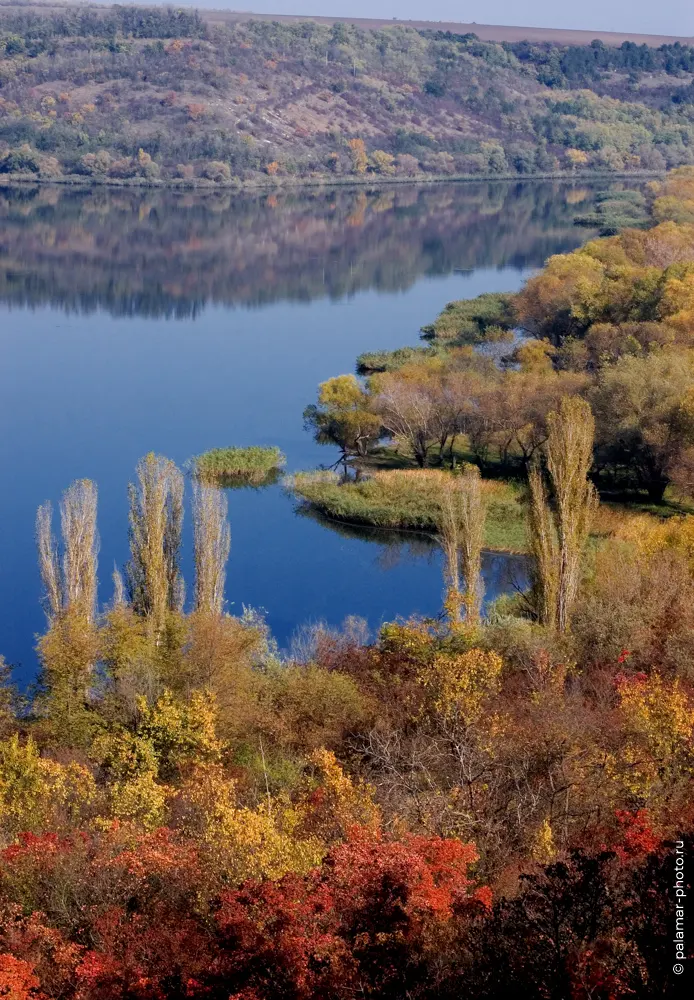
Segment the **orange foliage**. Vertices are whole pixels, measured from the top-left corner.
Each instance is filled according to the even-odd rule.
[[[0,997],[5,997],[9,1000],[40,1000],[44,995],[38,991],[40,984],[31,965],[23,960],[16,958],[10,954],[0,954]]]
[[[360,174],[365,173],[368,165],[368,157],[366,151],[365,144],[363,140],[359,138],[352,138],[348,143],[351,154],[353,169],[355,173]]]
[[[0,918],[0,995],[17,1000],[42,1000],[43,994],[79,1000],[156,1000],[184,996],[192,998],[234,994],[233,983],[243,992],[259,988],[261,996],[277,996],[278,978],[297,1000],[370,983],[369,992],[387,986],[397,988],[409,954],[424,950],[431,931],[462,914],[488,912],[491,900],[490,890],[473,886],[468,869],[478,858],[473,846],[456,840],[409,836],[401,840],[385,839],[375,827],[354,827],[348,841],[333,848],[320,866],[302,876],[291,874],[277,880],[251,881],[236,890],[219,892],[213,873],[201,869],[195,847],[164,829],[146,836],[116,825],[99,838],[26,837],[2,853],[0,864],[3,874],[3,896],[19,896],[38,912],[27,918],[16,907]],[[72,943],[75,934],[89,945]]]
[[[270,983],[278,990],[277,976],[281,976],[282,988],[294,996],[305,998],[355,990],[370,995],[398,995],[401,978],[413,955],[422,950],[429,931],[469,906],[482,913],[491,905],[489,889],[473,890],[467,870],[477,857],[473,846],[438,838],[409,837],[403,841],[389,841],[357,829],[349,842],[333,849],[321,867],[302,879],[290,875],[277,882],[251,883],[223,897],[217,920],[226,948],[235,947],[234,969],[244,968],[247,987],[264,995]]]

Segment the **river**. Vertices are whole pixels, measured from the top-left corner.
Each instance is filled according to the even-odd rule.
[[[335,456],[303,430],[302,411],[314,399],[319,381],[352,370],[359,352],[417,343],[419,331],[451,299],[516,289],[550,254],[572,250],[588,236],[572,222],[607,185],[502,182],[244,194],[32,187],[0,188],[0,397],[3,424],[0,445],[4,482],[0,497],[0,650],[25,682],[36,672],[35,636],[44,626],[34,546],[36,506],[50,499],[56,509],[63,489],[75,478],[92,478],[99,487],[100,598],[109,601],[112,569],[128,559],[126,487],[139,457],[152,450],[181,463],[210,447],[251,444],[280,446],[290,471],[330,464]],[[366,618],[372,630],[398,615],[438,613],[442,587],[439,549],[425,539],[347,530],[301,515],[279,485],[262,490],[233,490],[229,496],[232,545],[226,592],[228,610],[240,614],[244,605],[262,609],[281,648],[302,624],[323,620],[336,627],[350,614]],[[512,588],[524,575],[519,558],[487,553],[484,568],[487,599]],[[192,592],[190,521],[188,517],[183,568]]]

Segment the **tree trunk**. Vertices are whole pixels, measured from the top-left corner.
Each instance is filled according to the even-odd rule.
[[[449,459],[450,461],[451,469],[455,469],[456,465],[456,460],[454,452],[454,448],[457,434],[453,434],[450,441]]]
[[[647,485],[647,491],[649,499],[652,503],[661,504],[663,501],[664,494],[668,484],[668,480],[650,480]]]

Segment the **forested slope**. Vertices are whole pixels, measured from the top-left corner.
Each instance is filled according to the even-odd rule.
[[[77,175],[123,180],[137,178],[226,183],[233,179],[442,175],[493,175],[593,171],[658,170],[694,161],[694,48],[676,43],[653,48],[628,42],[615,49],[599,41],[583,46],[480,41],[476,36],[417,30],[399,25],[374,31],[340,23],[247,21],[222,24],[207,21],[192,10],[78,7],[61,9],[0,7],[0,172],[54,177]]]

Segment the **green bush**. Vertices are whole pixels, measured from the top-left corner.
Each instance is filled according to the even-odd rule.
[[[477,344],[489,339],[499,339],[498,335],[500,331],[508,331],[514,327],[514,318],[512,304],[514,296],[504,293],[485,293],[473,299],[453,301],[447,304],[434,323],[422,328],[423,339],[438,340],[458,344]]]
[[[432,347],[405,347],[390,351],[385,351],[364,352],[358,356],[356,364],[358,374],[368,374],[378,372],[392,372],[411,362],[416,362],[428,357],[435,357],[438,352],[436,348]]]

